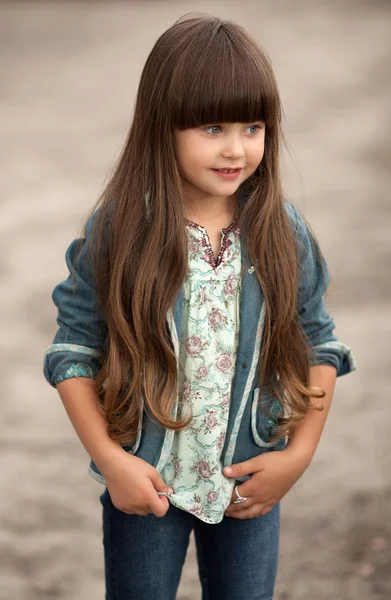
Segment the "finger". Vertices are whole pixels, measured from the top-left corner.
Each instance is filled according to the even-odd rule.
[[[260,454],[259,455],[248,460],[228,466],[223,468],[223,473],[228,477],[234,478],[233,477],[237,478],[244,475],[248,475],[258,471],[263,470],[262,463]]]
[[[166,513],[169,507],[169,502],[166,496],[159,496],[156,494],[150,499],[149,506],[150,512],[154,514],[157,517],[163,517]]]
[[[146,516],[150,513],[142,510],[137,510],[133,511],[127,510],[121,510],[121,512],[123,512],[126,514],[131,515]]]
[[[226,516],[237,519],[245,519],[254,518],[260,516],[262,516],[264,508],[263,504],[254,504],[249,507],[244,509],[236,510],[226,512]]]
[[[168,486],[164,480],[159,474],[156,469],[154,469],[151,474],[148,475],[156,491],[160,492],[173,493],[173,489]]]
[[[152,490],[152,494],[148,497],[150,510],[155,516],[159,517],[163,517],[166,513],[169,507],[169,502],[166,496],[162,495],[158,495],[158,491],[160,492],[171,493],[174,491],[168,486],[155,469],[149,477],[149,481]]]
[[[231,514],[226,516],[233,516],[233,518],[241,517],[244,518],[252,518],[260,516],[264,516],[271,511],[275,504],[266,504],[257,502],[259,503],[254,503],[251,507],[247,508],[243,508],[239,511],[235,511]]]
[[[247,496],[243,491],[243,489],[248,486],[242,485],[237,488],[238,492],[240,496],[246,498],[244,501],[235,503],[237,502],[234,501],[238,500],[235,490],[231,499],[231,503],[228,506],[226,510],[231,511],[239,511],[244,509],[242,508],[247,508],[257,502],[256,498],[253,496]]]
[[[252,488],[252,484],[251,479],[242,484],[239,483],[236,485],[234,487],[231,498],[231,502],[234,506],[238,506],[233,502],[238,499],[238,497],[236,493],[236,488],[238,492],[238,493],[241,497],[245,497],[247,498],[253,494],[254,493],[254,489]]]
[[[235,513],[243,510],[249,508],[249,507],[254,505],[256,502],[250,498],[247,499],[247,500],[241,503],[236,504],[232,503],[227,507],[226,512],[235,512]]]

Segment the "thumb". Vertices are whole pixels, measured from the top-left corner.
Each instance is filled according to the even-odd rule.
[[[157,517],[160,518],[164,516],[169,508],[169,503],[168,498],[162,495],[158,496],[155,491],[149,499],[148,506],[149,510]],[[151,485],[152,487],[152,481]]]
[[[169,486],[166,483],[155,469],[155,470],[150,477],[156,491],[159,492],[173,493],[174,490]]]
[[[262,470],[259,461],[259,456],[253,458],[240,463],[238,463],[228,466],[223,469],[223,472],[227,477],[236,478],[243,475],[247,475]]]

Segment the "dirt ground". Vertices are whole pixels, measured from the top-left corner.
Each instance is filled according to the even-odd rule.
[[[41,359],[55,332],[55,308],[51,300],[52,289],[66,274],[64,252],[100,192],[124,140],[128,128],[140,71],[156,38],[182,14],[196,10],[235,20],[247,28],[270,53],[280,86],[286,121],[285,129],[290,148],[283,161],[284,187],[290,199],[305,212],[319,238],[333,277],[327,304],[335,319],[337,336],[353,349],[359,368],[355,373],[338,379],[333,405],[319,448],[309,469],[283,501],[280,562],[275,600],[384,600],[391,597],[391,552],[390,335],[391,331],[389,106],[390,102],[390,5],[388,1],[244,0],[240,2],[145,1],[141,2],[0,2],[0,93],[1,171],[0,270],[3,282],[0,302],[2,386],[1,393],[0,600],[97,600],[104,597],[103,564],[99,495],[104,489],[87,475],[88,458],[70,424],[57,393],[43,380]],[[182,600],[201,598],[192,536],[177,597]]]

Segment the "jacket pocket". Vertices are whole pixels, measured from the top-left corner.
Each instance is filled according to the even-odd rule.
[[[263,411],[259,405],[259,400],[260,388],[255,388],[253,394],[251,417],[251,428],[254,441],[257,446],[267,448],[274,447],[281,442],[281,438],[273,441],[269,441],[274,433],[274,428],[277,423],[277,419],[280,412],[281,406],[280,402],[265,391],[262,394],[262,399],[261,397]],[[270,412],[272,416],[267,415]]]

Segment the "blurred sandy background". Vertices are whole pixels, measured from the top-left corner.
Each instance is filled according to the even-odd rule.
[[[390,90],[390,3],[385,1],[246,0],[217,2],[164,1],[108,2],[0,2],[0,97],[1,173],[0,266],[3,286],[0,300],[2,385],[1,389],[0,600],[98,600],[104,597],[100,502],[97,498],[104,488],[87,476],[88,458],[77,438],[57,394],[42,378],[42,357],[55,332],[55,308],[51,300],[52,288],[66,276],[64,253],[103,186],[127,133],[141,68],[157,37],[183,13],[198,10],[235,20],[246,27],[270,53],[279,83],[285,114],[285,129],[292,153],[284,156],[284,185],[289,197],[308,217],[319,238],[334,280],[327,299],[341,340],[353,348],[360,370],[339,379],[332,408],[318,451],[308,471],[282,502],[282,536],[276,600],[379,600],[391,597],[390,422],[390,306],[391,292],[389,118]],[[201,598],[192,536],[178,595],[180,600]]]

